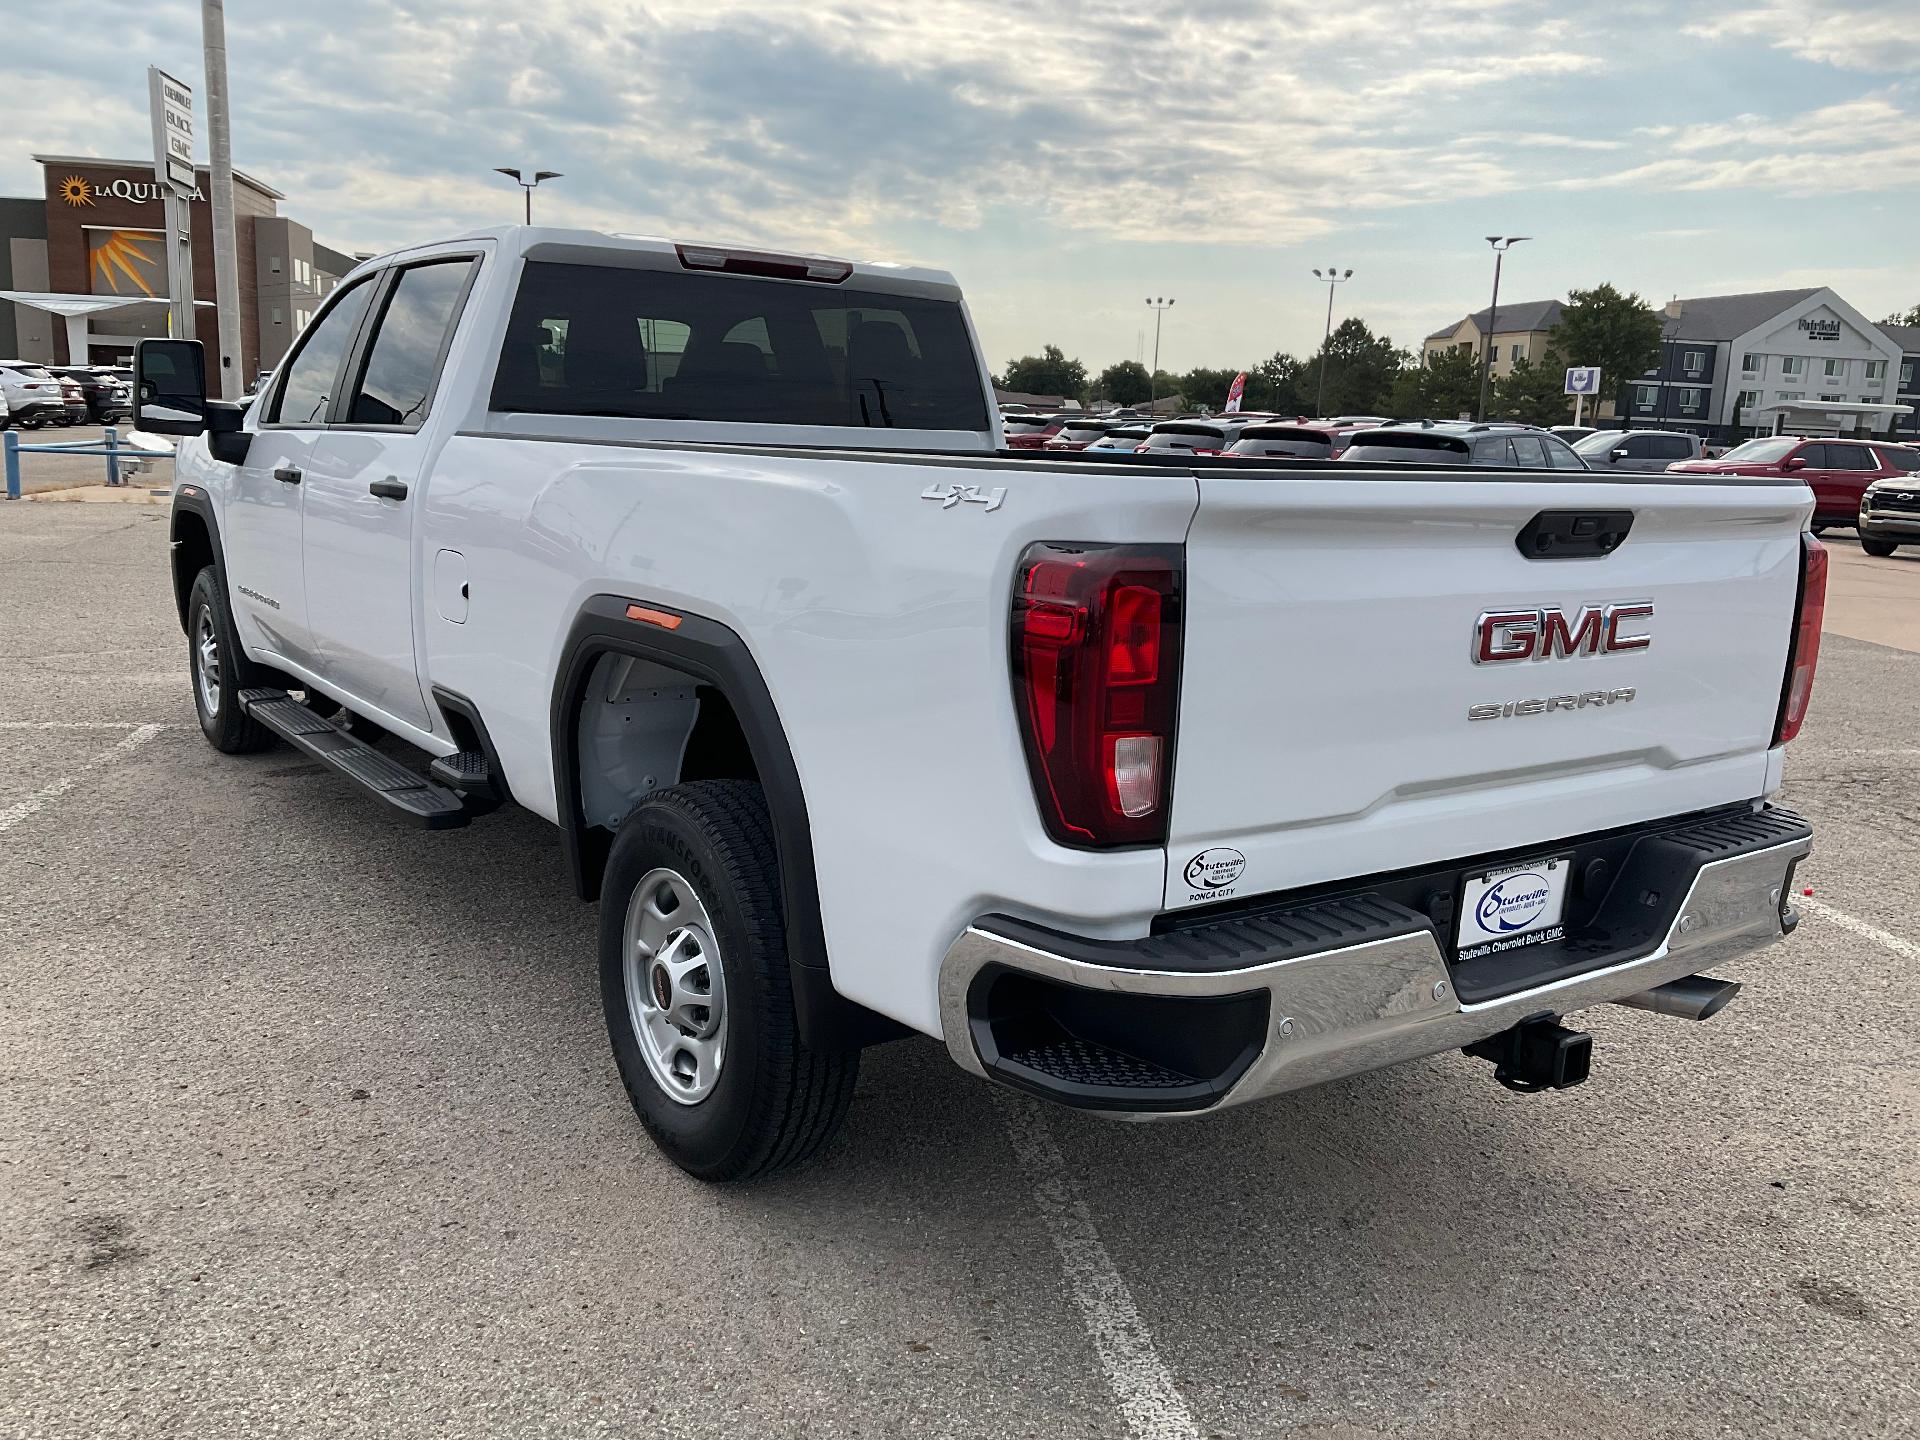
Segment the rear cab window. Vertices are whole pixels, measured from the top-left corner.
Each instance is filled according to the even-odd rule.
[[[965,431],[989,429],[986,394],[958,301],[860,290],[858,281],[830,284],[739,275],[531,260],[526,263],[504,339],[490,400],[493,411],[647,419]]]

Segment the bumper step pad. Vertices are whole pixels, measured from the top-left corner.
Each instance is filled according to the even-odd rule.
[[[460,795],[431,781],[354,737],[278,689],[250,689],[239,693],[240,706],[252,717],[296,749],[326,765],[380,799],[402,818],[428,829],[456,828],[468,824],[471,816]]]

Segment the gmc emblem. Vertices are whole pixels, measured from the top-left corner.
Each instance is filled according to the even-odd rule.
[[[1550,607],[1483,613],[1475,623],[1472,656],[1475,664],[1544,659],[1644,650],[1650,645],[1650,636],[1644,633],[1623,633],[1623,625],[1654,615],[1652,601],[1631,601],[1584,607],[1570,620],[1564,611]]]

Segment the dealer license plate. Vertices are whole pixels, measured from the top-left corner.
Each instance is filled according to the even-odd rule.
[[[1506,867],[1468,878],[1463,886],[1457,940],[1457,959],[1467,961],[1515,948],[1558,940],[1564,935],[1562,917],[1570,858],[1557,857]]]

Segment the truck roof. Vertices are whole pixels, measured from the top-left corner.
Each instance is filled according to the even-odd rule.
[[[879,283],[884,289],[952,299],[960,296],[958,283],[949,271],[891,261],[861,260],[803,252],[777,251],[749,245],[686,240],[566,227],[512,225],[476,228],[372,257],[355,270],[386,263],[396,257],[442,249],[449,245],[486,241],[497,245],[503,253],[527,255],[539,251],[539,257],[588,264],[594,257],[651,256],[673,258],[689,268],[722,268],[718,265],[688,264],[689,257],[750,257],[761,262],[819,267],[823,273],[810,277],[798,274],[792,278],[822,280],[830,267],[842,273],[831,283]]]

